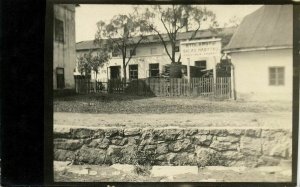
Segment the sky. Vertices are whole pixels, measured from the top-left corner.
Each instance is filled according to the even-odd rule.
[[[130,13],[132,10],[130,5],[98,5],[92,4],[88,5],[82,4],[76,8],[75,18],[76,30],[76,42],[88,40],[93,40],[95,36],[97,29],[96,23],[101,20],[106,21],[110,20],[114,15]],[[251,13],[261,7],[263,5],[205,5],[207,9],[211,10],[216,14],[216,18],[220,26],[222,26],[229,21],[232,17],[236,16],[238,18],[242,20],[243,17]],[[202,4],[198,6],[203,6]]]

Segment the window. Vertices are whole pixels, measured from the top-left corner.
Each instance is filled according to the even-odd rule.
[[[201,70],[205,70],[206,68],[206,60],[203,60],[199,61],[195,61],[195,66],[199,68]]]
[[[120,56],[120,52],[119,49],[113,49],[112,53],[112,57],[116,57]]]
[[[138,65],[129,65],[129,78],[130,80],[134,80],[138,79]]]
[[[55,41],[60,42],[62,42],[63,44],[64,40],[64,25],[63,21],[59,20],[60,19],[55,19],[55,27],[54,25],[55,29]]]
[[[180,50],[179,46],[175,46],[175,52],[179,52]]]
[[[136,54],[136,50],[131,49],[130,52],[130,56],[135,56]]]
[[[58,89],[63,89],[65,87],[64,76],[64,68],[56,68],[56,72],[57,86]]]
[[[151,48],[151,54],[157,54],[157,48]]]
[[[159,36],[158,35],[154,35],[153,38],[153,40],[159,40]]]
[[[284,85],[284,67],[270,67],[269,70],[269,85],[273,85],[275,86],[280,85]]]
[[[153,64],[149,64],[149,77],[158,77],[159,75],[159,64],[157,63]]]

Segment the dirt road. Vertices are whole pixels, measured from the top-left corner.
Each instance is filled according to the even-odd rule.
[[[232,127],[237,128],[241,127],[274,128],[279,128],[288,129],[292,127],[292,116],[291,112],[254,113],[216,113],[192,114],[182,113],[160,114],[97,114],[75,113],[54,112],[54,128],[89,127],[93,128],[106,127],[149,127],[150,124],[153,127],[207,127],[211,128],[218,127]]]

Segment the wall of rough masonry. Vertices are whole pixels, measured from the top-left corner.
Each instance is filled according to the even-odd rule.
[[[75,164],[95,164],[99,165],[120,163],[127,164],[175,165],[186,165],[209,166],[215,165],[230,166],[244,166],[248,167],[265,166],[272,166],[279,165],[282,160],[291,160],[292,150],[292,134],[290,130],[284,129],[231,129],[179,128],[173,128],[169,129],[163,128],[157,129],[145,128],[141,129],[135,128],[130,128],[124,129],[116,128],[96,129],[79,128],[64,132],[54,132],[54,160],[60,161],[73,160]]]

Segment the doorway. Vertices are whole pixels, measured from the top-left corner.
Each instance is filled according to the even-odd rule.
[[[120,79],[120,72],[121,66],[110,66],[110,79]]]

